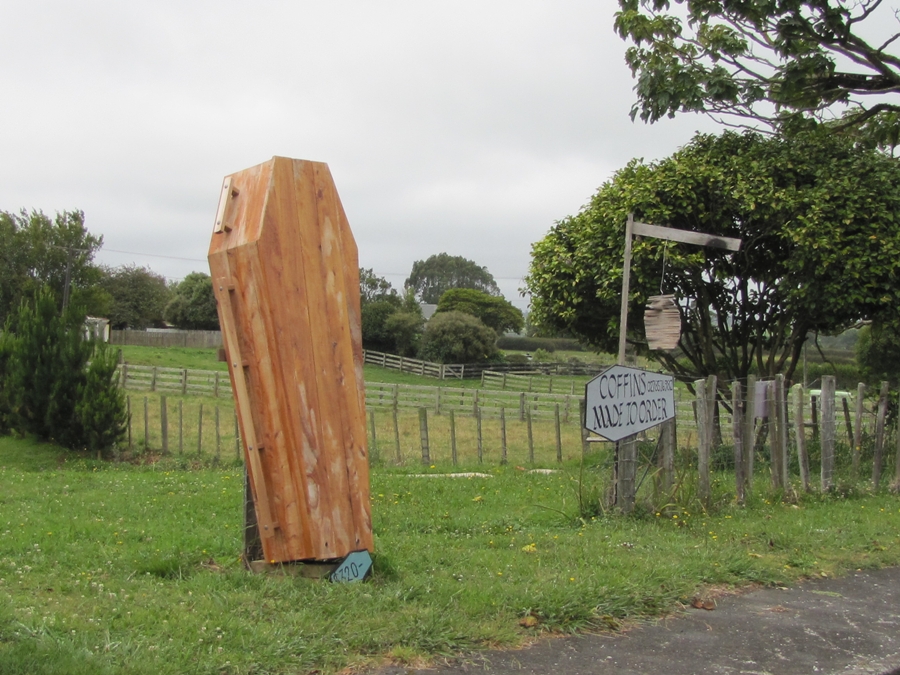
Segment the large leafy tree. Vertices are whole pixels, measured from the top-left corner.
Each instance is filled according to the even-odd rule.
[[[219,323],[216,302],[213,290],[211,277],[205,273],[197,272],[191,272],[175,288],[172,298],[166,307],[164,313],[166,320],[178,328],[189,330],[219,330]]]
[[[412,290],[423,303],[436,304],[446,291],[453,288],[469,288],[479,290],[495,296],[502,295],[490,271],[474,262],[461,256],[452,256],[446,253],[433,255],[423,261],[414,261],[409,278],[405,282],[405,287]]]
[[[846,125],[865,125],[880,144],[897,145],[900,128],[900,61],[897,50],[896,16],[879,0],[675,0],[619,0],[620,8],[615,20],[616,31],[632,44],[625,57],[636,79],[637,100],[631,114],[649,122],[683,111],[706,112],[715,116],[734,115],[776,125],[800,119],[830,119],[844,112]],[[885,18],[895,29],[892,36],[869,37],[884,32]]]
[[[677,374],[696,376],[715,374],[722,380],[744,377],[752,371],[767,375],[782,372],[791,378],[809,332],[836,332],[859,320],[889,313],[900,300],[900,163],[878,152],[861,148],[843,136],[816,132],[785,138],[728,132],[720,136],[699,135],[671,157],[649,165],[635,159],[602,186],[581,213],[558,222],[544,239],[534,244],[526,287],[532,298],[532,321],[565,330],[599,349],[614,351],[618,336],[625,221],[630,211],[643,222],[743,239],[742,249],[734,253],[647,238],[634,242],[628,340],[639,347],[644,345],[643,308],[648,296],[663,290],[676,294],[683,322],[679,353],[652,352],[657,359]]]
[[[363,306],[368,303],[390,298],[394,298],[399,302],[400,298],[390,282],[383,277],[377,275],[372,268],[359,268],[360,288],[360,301]]]
[[[100,315],[105,314],[107,297],[96,293],[102,273],[92,260],[102,245],[102,236],[91,235],[85,226],[83,211],[60,211],[53,220],[40,211],[12,213],[0,211],[0,321],[15,310],[23,297],[33,297],[36,292],[45,286],[51,290],[61,310],[68,280],[69,299],[72,303],[82,305],[89,314]]]
[[[163,322],[163,314],[167,304],[171,299],[172,293],[165,278],[146,267],[138,267],[134,265],[106,269],[101,285],[111,298],[110,307],[108,314],[112,327],[118,329],[129,328],[142,330],[150,326],[161,326]]]
[[[524,325],[524,317],[521,311],[504,298],[490,295],[484,292],[473,289],[457,289],[447,290],[441,297],[436,312],[459,311],[470,314],[478,318],[486,325],[491,328],[499,335],[509,331],[519,333]]]

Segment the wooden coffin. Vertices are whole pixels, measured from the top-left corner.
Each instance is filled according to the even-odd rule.
[[[649,348],[653,350],[673,350],[677,348],[680,339],[681,329],[681,320],[680,313],[674,299],[674,295],[649,296],[644,315],[645,333]]]
[[[361,549],[373,550],[370,510],[357,249],[327,164],[279,157],[225,178],[208,256],[263,551],[268,562],[336,559]]]

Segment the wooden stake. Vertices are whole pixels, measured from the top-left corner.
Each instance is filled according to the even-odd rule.
[[[821,399],[821,472],[820,489],[824,492],[830,490],[833,484],[835,433],[834,405],[835,401],[835,376],[825,374],[822,378]]]
[[[674,417],[664,423],[661,428],[662,462],[662,487],[665,494],[670,497],[675,483],[674,478],[675,475],[674,464],[677,442],[677,426],[676,418]]]
[[[555,426],[556,455],[558,464],[562,462],[561,426],[560,423],[560,407],[558,403],[555,406],[555,412],[554,416]]]
[[[201,402],[199,409],[198,432],[198,455],[202,455],[202,442],[203,420],[203,405]]]
[[[451,451],[451,458],[453,466],[456,466],[458,462],[457,451],[456,433],[455,416],[454,410],[451,408],[449,412],[450,416],[450,429]]]
[[[732,423],[733,453],[735,469],[735,477],[736,499],[739,504],[743,504],[745,499],[744,494],[744,487],[745,483],[743,467],[743,417],[744,413],[743,409],[742,386],[740,381],[733,381],[732,386]]]
[[[483,464],[483,447],[482,424],[482,417],[480,408],[476,407],[475,414],[476,422],[477,448],[478,463]]]
[[[220,422],[220,412],[218,404],[215,408],[215,434],[216,444],[215,459],[217,464],[220,460],[221,454],[221,445]]]
[[[167,405],[167,400],[165,395],[161,395],[160,400],[160,413],[161,417],[160,421],[161,431],[161,435],[162,455],[169,455],[168,438]]]
[[[144,423],[144,449],[148,451],[150,447],[149,430],[149,410],[148,397],[144,396],[143,401]]]
[[[419,415],[420,437],[422,457],[422,463],[426,465],[430,464],[430,457],[428,431],[427,412],[426,408],[419,408]]]
[[[183,454],[183,400],[179,400],[179,410],[178,414],[179,426],[179,441],[178,443],[179,455]]]
[[[379,457],[378,452],[376,433],[375,414],[374,409],[369,411],[369,423],[372,442],[370,455],[370,459]]]
[[[501,439],[501,465],[505,465],[508,463],[507,452],[507,440],[506,425],[505,408],[501,406],[500,413]]]
[[[743,447],[743,466],[745,482],[745,497],[749,495],[752,488],[755,454],[755,425],[757,413],[756,402],[757,381],[755,375],[749,375],[747,381],[747,388],[745,400],[745,413]]]
[[[392,407],[392,415],[394,438],[395,443],[396,461],[397,465],[402,465],[403,461],[400,440],[398,418],[398,413],[396,405]]]
[[[888,402],[889,384],[887,381],[882,381],[877,410],[872,480],[874,488],[877,490],[880,483],[883,464],[885,437],[885,425]]]
[[[862,433],[864,408],[864,399],[866,391],[866,385],[859,382],[857,390],[856,410],[854,435],[852,443],[852,476],[854,481],[858,479],[861,454]]]
[[[529,405],[526,412],[527,433],[528,441],[529,463],[534,464],[534,441],[533,437],[532,414],[531,408]]]
[[[802,490],[808,492],[810,488],[809,460],[806,443],[805,430],[804,410],[803,403],[805,394],[805,390],[802,384],[797,384],[792,389],[792,393],[794,405],[794,415],[795,433],[800,474]]]

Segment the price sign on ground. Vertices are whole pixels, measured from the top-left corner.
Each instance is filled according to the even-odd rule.
[[[588,382],[585,388],[586,411],[585,428],[611,441],[616,441],[662,423],[675,416],[674,391],[674,376],[622,366],[613,366]]]
[[[369,573],[373,563],[370,555],[367,550],[363,550],[349,553],[332,573],[329,579],[333,582],[350,582],[363,581]]]

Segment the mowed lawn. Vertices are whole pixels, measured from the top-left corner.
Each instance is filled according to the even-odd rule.
[[[513,466],[484,469],[491,477],[449,478],[413,476],[413,472],[448,473],[451,467],[373,468],[371,479],[376,561],[373,579],[362,584],[337,584],[300,578],[253,575],[240,565],[243,469],[239,464],[185,469],[168,460],[151,466],[114,465],[68,454],[54,447],[6,437],[0,445],[0,673],[59,674],[136,673],[325,673],[390,660],[405,662],[499,645],[512,646],[543,631],[613,630],[625,623],[674,611],[700,593],[753,583],[790,584],[801,578],[900,563],[900,499],[888,493],[870,494],[857,487],[842,497],[805,496],[797,503],[784,503],[760,493],[746,509],[735,507],[723,492],[715,513],[705,514],[689,506],[660,512],[645,508],[634,518],[604,516],[577,518],[578,464],[568,464],[557,474],[528,473]],[[584,494],[600,490],[605,471],[593,467],[593,456],[584,471]]]

